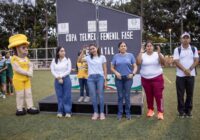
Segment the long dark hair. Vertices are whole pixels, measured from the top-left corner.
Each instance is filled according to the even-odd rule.
[[[118,43],[118,50],[123,42],[126,46],[127,46],[125,42],[123,41],[122,41]],[[117,52],[120,53],[120,51]]]
[[[56,49],[55,61],[56,65],[58,63],[59,55],[59,51],[63,48],[64,50],[64,47],[58,46]]]
[[[98,58],[101,54],[101,52],[99,46],[98,48],[96,44],[90,44],[89,47],[89,49],[92,45],[93,46],[97,48],[97,52]],[[93,54],[90,53],[91,60],[92,58],[93,60],[94,55],[93,57]]]

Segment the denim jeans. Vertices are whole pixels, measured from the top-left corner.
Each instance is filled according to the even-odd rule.
[[[58,113],[60,113],[64,115],[67,113],[71,114],[72,103],[71,98],[71,81],[69,76],[67,76],[63,78],[63,84],[60,84],[56,78],[55,81],[55,89],[57,97],[58,105]]]
[[[122,116],[123,112],[123,98],[125,98],[125,112],[127,117],[129,117],[131,115],[130,112],[130,95],[131,87],[133,83],[133,79],[123,78],[121,80],[116,78],[115,80],[115,84],[117,88],[118,98],[118,116]]]
[[[79,78],[80,92],[80,96],[84,96],[84,88],[86,92],[86,96],[89,96],[88,86],[87,83],[87,79],[83,78]]]
[[[88,80],[88,85],[90,96],[91,98],[92,96],[92,101],[93,105],[94,113],[98,113],[98,98],[97,98],[99,95],[100,109],[100,113],[104,113],[104,77],[102,75],[98,74],[91,74],[93,75],[89,75]]]

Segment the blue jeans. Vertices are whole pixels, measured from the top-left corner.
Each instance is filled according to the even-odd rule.
[[[94,75],[89,75],[88,80],[88,85],[90,96],[92,97],[92,101],[93,105],[94,113],[98,113],[98,101],[97,97],[99,94],[100,108],[100,113],[104,113],[104,77],[102,75],[98,74],[92,74]]]
[[[86,96],[89,96],[88,86],[87,83],[87,79],[83,78],[79,78],[80,92],[80,96],[84,96],[84,88],[86,92]]]
[[[124,78],[121,80],[116,78],[115,80],[115,84],[117,88],[118,98],[118,116],[122,116],[123,112],[123,98],[125,98],[125,112],[127,117],[129,117],[131,115],[130,112],[130,95],[131,87],[133,83],[133,79],[127,79],[129,78],[124,79]]]
[[[63,84],[60,84],[56,78],[54,83],[55,85],[55,89],[57,97],[58,105],[58,113],[64,114],[63,115],[67,113],[70,114],[71,114],[72,103],[71,98],[71,81],[69,76],[67,76],[63,78]]]

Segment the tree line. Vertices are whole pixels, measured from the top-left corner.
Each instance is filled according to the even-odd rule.
[[[115,2],[115,3],[111,1],[107,3],[104,1],[100,1],[100,4],[106,6],[114,8],[122,11],[141,16],[143,20],[143,40],[151,39],[155,42],[164,43],[169,42],[170,34],[170,29],[171,31],[172,44],[173,43],[179,42],[180,36],[182,32],[186,31],[190,33],[192,38],[192,42],[198,44],[195,46],[199,47],[200,37],[200,1],[194,0],[139,0],[131,0],[133,1],[123,4],[119,2]],[[7,48],[9,36],[15,33],[23,33],[27,35],[32,44],[31,45],[32,48],[44,48],[46,44],[46,46],[51,47],[55,47],[57,43],[56,32],[56,0],[37,0],[36,3],[37,3],[35,7],[26,5],[21,5],[0,3],[0,48],[2,49]]]

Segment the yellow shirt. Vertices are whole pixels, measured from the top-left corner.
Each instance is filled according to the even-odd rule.
[[[16,63],[20,66],[20,68],[26,71],[30,70],[29,69],[29,65],[30,61],[26,56],[25,59],[21,59],[20,57],[14,55],[11,59],[11,64]],[[16,79],[21,81],[25,81],[31,79],[28,77],[29,76],[23,75],[17,72],[13,69],[14,74],[13,79]]]
[[[77,63],[78,71],[77,77],[79,78],[83,78],[87,79],[88,77],[88,66],[86,62],[81,62],[83,63]]]

